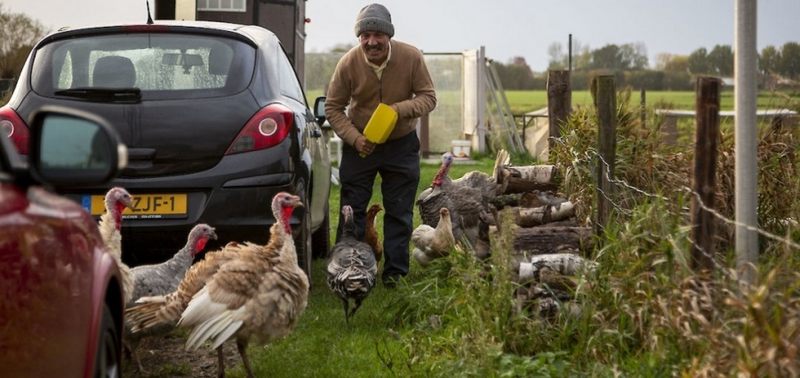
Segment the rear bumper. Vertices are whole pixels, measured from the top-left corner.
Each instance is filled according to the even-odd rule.
[[[109,185],[123,187],[133,194],[183,193],[187,195],[187,215],[181,218],[122,219],[123,259],[134,265],[147,262],[160,261],[173,254],[185,244],[189,230],[197,223],[206,223],[216,228],[219,239],[216,243],[209,243],[207,251],[230,241],[242,241],[263,242],[269,238],[269,226],[275,222],[271,210],[271,201],[275,194],[281,191],[293,192],[297,180],[296,173],[291,171],[294,165],[289,160],[288,142],[267,150],[225,156],[217,165],[206,171],[183,175],[141,178],[118,178]],[[83,196],[104,194],[107,188],[88,188],[82,191],[68,195],[80,203]],[[293,215],[291,224],[299,224],[305,209],[299,208]]]

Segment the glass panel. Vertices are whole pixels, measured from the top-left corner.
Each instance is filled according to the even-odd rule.
[[[220,8],[226,10],[231,9],[231,0],[220,0]]]
[[[208,0],[208,8],[211,9],[219,9],[220,7],[219,0]]]
[[[226,38],[184,34],[143,34],[137,34],[90,36],[54,42],[45,46],[38,51],[34,63],[33,87],[36,92],[47,95],[59,90],[74,88],[110,87],[117,88],[140,88],[143,99],[218,96],[239,92],[250,82],[255,62],[255,50],[242,42]],[[193,95],[176,91],[194,91]]]
[[[285,55],[282,50],[278,49],[277,53],[278,57],[280,82],[281,93],[297,100],[297,101],[304,102],[304,100],[300,86],[294,71],[288,59]]]
[[[233,10],[242,11],[242,12],[246,11],[244,0],[233,0]]]
[[[100,127],[91,121],[58,115],[48,115],[44,122],[42,131],[40,155],[41,169],[46,170],[54,169],[95,170],[106,170],[110,165],[109,157],[106,152],[110,151],[109,140],[99,131]]]

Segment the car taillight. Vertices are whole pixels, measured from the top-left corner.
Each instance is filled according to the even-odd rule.
[[[8,136],[20,154],[27,155],[28,153],[29,135],[28,127],[14,110],[7,106],[0,108],[0,132]]]
[[[288,135],[292,127],[294,115],[290,109],[280,104],[271,104],[258,111],[247,123],[234,140],[226,152],[226,155],[269,148],[278,144],[284,140]]]

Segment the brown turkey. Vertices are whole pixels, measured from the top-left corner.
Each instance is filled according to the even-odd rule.
[[[333,246],[327,268],[327,283],[329,287],[343,302],[345,319],[349,324],[349,318],[353,316],[364,300],[375,286],[377,273],[377,264],[375,253],[369,244],[357,240],[355,236],[355,226],[352,207],[346,205],[342,207],[343,230],[340,240]],[[354,301],[354,307],[349,311],[350,300]]]
[[[100,218],[98,225],[98,230],[106,247],[115,260],[119,269],[123,287],[124,303],[129,303],[133,297],[134,286],[132,274],[129,267],[122,260],[121,230],[122,220],[122,213],[125,208],[130,208],[132,204],[132,197],[126,189],[119,187],[112,187],[106,194],[104,199],[105,211]]]
[[[265,306],[253,306],[253,301],[244,301],[242,295],[232,295],[228,298],[255,308],[260,312],[273,310],[273,314],[266,317],[285,316],[276,322],[276,334],[287,334],[294,326],[307,301],[308,295],[308,278],[297,265],[297,258],[288,221],[295,206],[300,205],[299,198],[286,193],[280,193],[273,198],[272,209],[276,221],[270,229],[270,239],[266,247],[248,243],[242,244],[230,242],[221,250],[207,253],[204,259],[192,265],[176,291],[164,296],[139,298],[138,305],[126,310],[126,318],[131,324],[131,333],[165,325],[174,326],[188,307],[193,298],[203,292],[204,302],[214,296],[223,294],[227,287],[233,288],[235,278],[241,278],[241,282],[251,283],[260,278],[264,280],[259,287],[275,289],[264,296]],[[243,328],[233,332],[237,335],[237,344],[249,376],[253,376],[245,352],[246,338],[254,323],[249,321],[239,325]],[[227,306],[219,303],[202,307],[198,301],[193,309],[209,315],[208,307],[222,308]],[[224,374],[225,369],[222,348],[217,348],[219,372]],[[253,285],[243,285],[241,294],[253,294]],[[261,268],[266,268],[271,261],[278,271],[261,272]],[[274,306],[282,301],[284,311],[275,311]],[[283,286],[275,287],[274,283],[283,281]],[[239,275],[235,274],[237,267],[242,269]],[[244,308],[243,313],[253,314]],[[233,312],[223,310],[226,315]],[[267,262],[262,258],[268,255]],[[292,279],[278,278],[288,276]],[[247,315],[237,311],[238,315]],[[184,320],[183,325],[190,325]]]
[[[198,224],[192,228],[188,236],[186,245],[181,249],[170,259],[160,264],[138,266],[131,269],[134,282],[133,299],[125,306],[131,306],[138,298],[168,294],[176,290],[192,263],[193,259],[197,254],[201,253],[210,239],[218,239],[214,228],[206,224]],[[139,343],[143,337],[159,335],[159,332],[139,332],[134,334],[130,333],[129,327],[126,326],[126,334],[124,340],[126,348],[130,353],[140,371],[144,371],[137,353]],[[162,327],[161,331],[169,331],[172,327]]]
[[[177,324],[191,329],[186,345],[187,350],[194,350],[211,340],[211,348],[220,350],[223,342],[234,337],[248,377],[255,377],[246,353],[246,347],[251,340],[263,346],[292,332],[307,304],[309,285],[308,277],[299,266],[289,221],[294,208],[302,205],[298,196],[282,192],[273,197],[272,208],[278,227],[274,227],[269,243],[265,246],[248,243],[241,246],[236,258],[224,264],[203,288],[195,294]],[[224,376],[224,365],[219,371]]]

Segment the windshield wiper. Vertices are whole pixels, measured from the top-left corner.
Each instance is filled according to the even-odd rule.
[[[132,103],[139,103],[141,100],[141,90],[138,88],[71,88],[73,89],[68,89],[56,91],[54,94],[58,96],[65,96],[74,97],[96,102]]]

